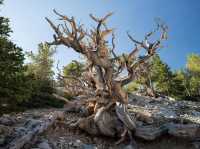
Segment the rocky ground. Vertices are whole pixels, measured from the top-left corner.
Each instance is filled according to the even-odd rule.
[[[65,109],[41,109],[39,110],[31,110],[23,113],[4,115],[0,118],[0,148],[4,149],[9,148],[17,149],[20,148],[29,149],[33,148],[42,149],[124,149],[130,149],[131,147],[128,141],[120,145],[115,145],[117,138],[109,138],[101,136],[93,137],[78,129],[72,128],[66,122],[78,120],[82,115],[78,113],[70,113],[65,111]],[[130,95],[128,108],[130,113],[137,121],[137,130],[134,137],[140,149],[157,149],[155,148],[164,149],[200,149],[200,103],[185,101],[172,101],[162,98],[155,99],[133,95]]]

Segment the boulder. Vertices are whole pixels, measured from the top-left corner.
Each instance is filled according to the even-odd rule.
[[[171,136],[186,138],[193,138],[200,137],[200,125],[196,124],[180,124],[168,123],[170,124],[166,124],[166,126],[168,129],[168,134],[173,135]]]
[[[141,138],[145,140],[149,140],[150,141],[155,139],[162,135],[166,134],[168,129],[168,128],[164,126],[156,127],[149,125],[151,126],[143,126],[137,127],[135,134],[135,136]]]

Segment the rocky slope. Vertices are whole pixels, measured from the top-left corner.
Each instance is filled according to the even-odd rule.
[[[17,114],[3,115],[0,119],[0,148],[4,149],[9,148],[17,149],[22,148],[59,149],[63,148],[70,149],[80,148],[81,149],[113,149],[111,148],[127,149],[132,148],[128,141],[123,144],[116,146],[115,144],[116,138],[108,138],[101,136],[97,136],[93,137],[78,129],[70,127],[69,122],[75,121],[82,117],[81,113],[66,112],[68,109],[42,109],[38,110],[32,110]],[[174,149],[196,149],[200,148],[200,103],[196,102],[182,101],[173,101],[163,98],[159,98],[155,99],[133,95],[130,95],[128,108],[130,113],[137,121],[137,129],[134,137],[140,149],[154,149],[156,148],[165,149],[169,148]],[[84,100],[83,98],[78,100]]]

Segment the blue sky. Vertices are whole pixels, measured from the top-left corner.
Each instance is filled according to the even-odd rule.
[[[169,38],[165,45],[165,48],[159,51],[162,59],[173,69],[177,69],[185,66],[187,54],[192,53],[196,53],[200,54],[200,0],[55,0],[5,0],[4,5],[1,9],[1,14],[10,18],[11,24],[13,31],[12,36],[12,40],[27,51],[36,51],[38,43],[46,41],[51,41],[53,32],[43,17],[48,17],[56,21],[56,19],[52,11],[54,8],[60,12],[70,16],[73,15],[79,21],[85,24],[86,27],[92,27],[93,23],[88,15],[91,13],[98,16],[102,16],[108,12],[115,12],[108,22],[109,26],[115,28],[116,32],[116,37],[117,51],[122,52],[126,52],[130,51],[133,45],[127,37],[126,31],[129,31],[136,38],[140,40],[146,32],[150,31],[154,26],[154,18],[159,17],[166,22],[169,27]],[[61,46],[57,50],[55,57],[56,61],[59,59],[60,63],[60,67],[68,63],[74,59],[78,59],[80,56],[72,50]]]

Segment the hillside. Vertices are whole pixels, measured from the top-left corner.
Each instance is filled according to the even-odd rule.
[[[74,113],[73,110],[69,110],[69,106],[66,105],[64,109],[48,109],[32,110],[17,114],[3,115],[0,119],[0,147],[4,149],[8,147],[18,149],[22,147],[25,148],[35,148],[48,149],[52,148],[58,149],[62,146],[65,148],[70,148],[74,149],[77,148],[92,149],[96,147],[99,149],[116,148],[131,148],[129,142],[117,146],[115,145],[116,139],[99,136],[93,137],[76,127],[73,127],[70,122],[73,122],[84,116],[80,113]],[[136,118],[137,128],[133,138],[136,139],[137,145],[142,149],[151,149],[155,148],[166,149],[170,147],[172,149],[198,149],[200,145],[199,139],[200,135],[200,103],[185,101],[171,101],[167,99],[161,98],[156,99],[138,96],[134,95],[130,95],[128,109],[133,118]],[[84,98],[78,98],[72,102],[79,102],[79,100],[87,100]]]

